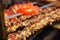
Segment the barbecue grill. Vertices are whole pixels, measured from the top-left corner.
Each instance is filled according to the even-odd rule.
[[[60,9],[60,6],[57,7],[55,4],[60,3],[60,1],[59,2],[48,3],[44,1],[26,1],[26,0],[21,1],[21,0],[17,0],[15,1],[15,0],[9,0],[7,1],[5,0],[5,1],[1,1],[1,3],[0,4],[1,6],[0,6],[1,8],[0,8],[1,10],[0,11],[1,13],[0,13],[0,25],[1,25],[1,28],[0,28],[1,30],[0,30],[0,34],[1,36],[0,37],[1,40],[8,40],[8,35],[12,34],[13,33],[14,34],[15,33],[15,34],[18,34],[20,32],[20,30],[22,30],[24,27],[23,28],[18,27],[18,29],[16,29],[16,31],[13,30],[13,31],[11,31],[12,29],[8,31],[5,30],[7,29],[6,25],[5,25],[5,20],[6,18],[12,18],[13,16],[17,16],[20,17],[20,14],[15,14],[15,15],[9,16],[5,18],[3,14],[3,11],[4,9],[7,9],[14,5],[14,4],[24,3],[24,2],[32,2],[33,4],[39,6],[41,9],[45,10],[46,8],[51,7],[51,8],[54,8],[54,11],[55,9]],[[55,27],[55,28],[53,26],[55,26],[56,24],[60,24],[60,13],[59,16],[55,19],[53,17],[56,17],[54,16],[52,17],[55,20],[51,21],[51,23],[46,23],[47,25],[44,25],[45,26],[37,31],[35,31],[35,33],[31,34],[32,35],[26,38],[26,40],[55,40],[56,39],[56,40],[59,40],[57,38],[55,38],[55,35],[57,35],[57,34],[60,35],[60,32],[59,32],[60,30],[58,28]],[[47,18],[51,20],[49,17],[46,17]],[[45,14],[42,14],[45,17]],[[38,15],[38,18],[40,15]],[[42,19],[41,21],[45,19]],[[17,40],[20,40],[20,39],[17,39]],[[24,39],[21,39],[21,40],[24,40]],[[51,16],[50,14],[49,16]],[[32,19],[33,16],[31,18]],[[25,26],[24,24],[23,26]],[[51,36],[53,37],[51,38]],[[53,39],[54,37],[55,39]],[[25,22],[24,20],[23,20]],[[33,27],[33,28],[35,28]],[[48,36],[48,35],[50,35]],[[2,5],[1,4],[2,4]],[[55,5],[55,6],[54,5]],[[46,11],[45,11],[46,12]],[[60,12],[60,11],[59,11]],[[42,13],[42,12],[41,12]],[[58,13],[57,13],[58,14]],[[53,15],[53,14],[52,14]],[[29,20],[29,19],[28,19]],[[57,20],[56,20],[57,19]],[[39,21],[38,21],[39,22]],[[37,22],[36,23],[37,23]],[[18,32],[18,33],[17,32]],[[58,33],[57,33],[58,32]],[[47,36],[47,37],[46,37]],[[48,38],[47,38],[48,37]]]

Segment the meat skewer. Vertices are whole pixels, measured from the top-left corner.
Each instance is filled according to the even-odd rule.
[[[21,12],[19,15],[17,12],[18,8],[19,9],[17,5],[14,5],[13,9],[14,7],[13,12],[17,14],[14,15],[17,16],[21,15]],[[60,2],[53,2],[53,3],[46,5],[45,5],[39,8],[45,8],[58,3]],[[31,4],[33,6],[32,4],[36,4],[38,2],[32,2],[34,3],[29,2],[31,3],[26,3],[30,5]],[[13,16],[12,14],[11,17],[9,16],[4,19],[8,18],[12,18]],[[21,4],[20,7],[22,7]],[[14,10],[15,8],[15,12]]]
[[[20,40],[24,39],[22,40],[26,40],[26,37],[28,37],[32,34],[34,34],[34,31],[37,31],[41,29],[46,25],[49,23],[51,23],[57,20],[60,20],[60,14],[57,12],[55,11],[57,10],[53,11],[50,13],[48,14],[50,15],[48,15],[40,20],[40,21],[33,24],[28,27],[29,26],[26,27],[21,31],[16,32],[16,33],[12,33],[13,36],[15,34],[16,40],[20,39]],[[12,34],[9,34],[8,39],[10,39],[11,38],[12,39],[10,36]],[[53,16],[52,17],[52,15],[53,15]]]
[[[11,27],[8,28],[8,33],[10,31],[10,32],[16,31],[16,29],[21,26],[29,26],[29,25],[32,25],[33,23],[35,23],[41,19],[43,19],[44,17],[46,17],[46,16],[51,16],[52,14],[51,15],[49,13],[45,13],[45,15],[43,13],[41,15],[37,15],[38,16],[33,17],[22,22],[22,23],[20,22],[19,24],[17,23],[18,25],[14,25]],[[51,13],[54,13],[55,11],[52,11]],[[13,29],[13,28],[15,28]],[[13,23],[13,22],[12,22]],[[14,30],[15,29],[15,30]]]
[[[25,9],[31,7],[35,7],[32,5],[38,3],[36,2],[32,2],[34,3],[29,2],[29,3],[17,4],[16,4],[9,8],[13,11],[14,15],[11,15],[7,17],[5,17],[5,19],[10,18],[11,18],[15,15],[16,16],[20,16],[21,14],[20,8],[21,9]],[[20,13],[17,12],[20,11]],[[24,14],[23,12],[22,14]],[[28,12],[28,11],[27,10],[27,12]]]
[[[27,17],[28,16],[24,16],[20,17],[22,20],[26,19]],[[15,5],[14,4],[13,9],[18,10],[17,5]],[[31,3],[27,3],[31,5],[33,4]],[[18,15],[20,14],[16,14],[12,16]],[[51,3],[51,5],[54,4],[56,3]],[[43,8],[47,6],[48,5],[44,6],[43,7]],[[19,7],[22,6],[21,4]],[[35,7],[38,9],[40,8]],[[31,17],[30,15],[28,18]],[[8,13],[8,14],[12,15],[9,13]],[[15,13],[14,10],[13,12]],[[50,6],[49,4],[48,6]],[[10,17],[12,17],[11,15]],[[24,19],[22,18],[24,17]]]

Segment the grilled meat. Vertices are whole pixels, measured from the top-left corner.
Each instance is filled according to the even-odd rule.
[[[6,18],[5,20],[5,25],[7,28],[8,31],[10,30],[10,31],[15,31],[18,27],[21,27],[21,26],[26,26],[30,24],[30,22],[28,22],[28,19],[29,19],[34,16],[33,16],[38,15],[40,10],[38,6],[36,6],[31,3],[16,4],[12,6],[9,9],[4,10],[4,16]],[[7,17],[15,14],[21,14],[20,16],[17,17],[15,16],[11,18],[7,18]],[[7,19],[9,19],[8,21]],[[29,23],[27,24],[27,22]],[[15,30],[12,29],[15,29]],[[25,21],[26,20],[26,21]],[[25,24],[26,23],[26,24]]]
[[[32,25],[34,23],[38,22],[40,20],[46,17],[49,17],[53,19],[56,20],[56,18],[58,15],[57,14],[59,14],[59,13],[56,13],[57,10],[54,10],[52,8],[49,7],[51,10],[47,10],[47,7],[46,10],[45,9],[43,9],[43,12],[40,12],[40,14],[36,15],[33,16],[33,17],[31,17],[30,18],[23,21],[20,21],[20,19],[16,17],[16,19],[13,20],[13,22],[11,23],[12,26],[7,28],[8,30],[7,30],[8,32],[13,32],[13,31],[16,31],[16,30],[18,27],[23,27],[24,26],[26,27],[26,26]],[[52,15],[54,15],[52,16]],[[53,11],[52,10],[53,10]],[[46,12],[47,11],[47,12]],[[50,11],[50,12],[49,11]],[[48,12],[49,12],[49,13]],[[15,20],[15,21],[14,20]],[[13,25],[12,24],[13,24]]]
[[[43,13],[40,14],[45,16],[43,17],[37,21],[30,25],[25,27],[22,31],[19,31],[15,33],[11,33],[14,35],[15,35],[16,40],[19,40],[17,39],[22,40],[26,40],[26,37],[28,37],[32,34],[34,34],[34,32],[39,30],[43,28],[44,26],[53,22],[57,20],[60,20],[60,13],[59,15],[60,11],[59,12],[57,8],[56,10],[54,10],[48,13],[49,12],[44,12],[46,13],[42,12],[45,14],[41,14]],[[12,34],[9,34],[8,37],[8,39],[12,39],[13,40],[10,36]],[[40,15],[40,17],[41,17],[41,16]],[[35,19],[35,18],[34,17],[34,19]],[[36,19],[37,19],[37,18],[36,17]]]

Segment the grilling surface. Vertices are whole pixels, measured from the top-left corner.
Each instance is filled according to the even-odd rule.
[[[35,31],[37,31],[43,28],[48,24],[52,24],[52,22],[59,20],[60,20],[60,10],[59,12],[60,8],[52,7],[47,7],[49,8],[42,9],[40,12],[40,14],[31,16],[29,18],[27,15],[26,20],[25,18],[22,22],[23,25],[19,26],[18,27],[16,26],[8,27],[8,28],[12,28],[10,29],[9,30],[8,32],[11,32],[16,31],[17,28],[23,27],[25,27],[21,30],[18,30],[17,32],[9,34],[8,36],[8,40],[27,40],[25,39],[35,33]],[[13,27],[17,27],[15,30],[12,29],[13,28],[15,28]],[[24,18],[24,17],[23,16],[23,18]],[[27,19],[27,17],[28,17],[28,18]],[[21,25],[21,22],[20,23]]]

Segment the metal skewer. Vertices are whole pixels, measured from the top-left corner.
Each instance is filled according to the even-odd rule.
[[[60,2],[54,2],[49,4],[48,4],[41,7],[39,8],[43,8],[42,9],[53,5],[58,3]],[[11,18],[15,16],[20,16],[22,14],[16,14],[9,16],[4,18],[4,19]],[[38,2],[33,2],[33,4],[36,4]]]
[[[9,16],[4,18],[4,19],[11,18],[15,16],[20,16],[22,14],[16,14]]]
[[[57,3],[58,2],[55,2],[48,4],[41,7],[39,8],[45,8],[53,5]]]

